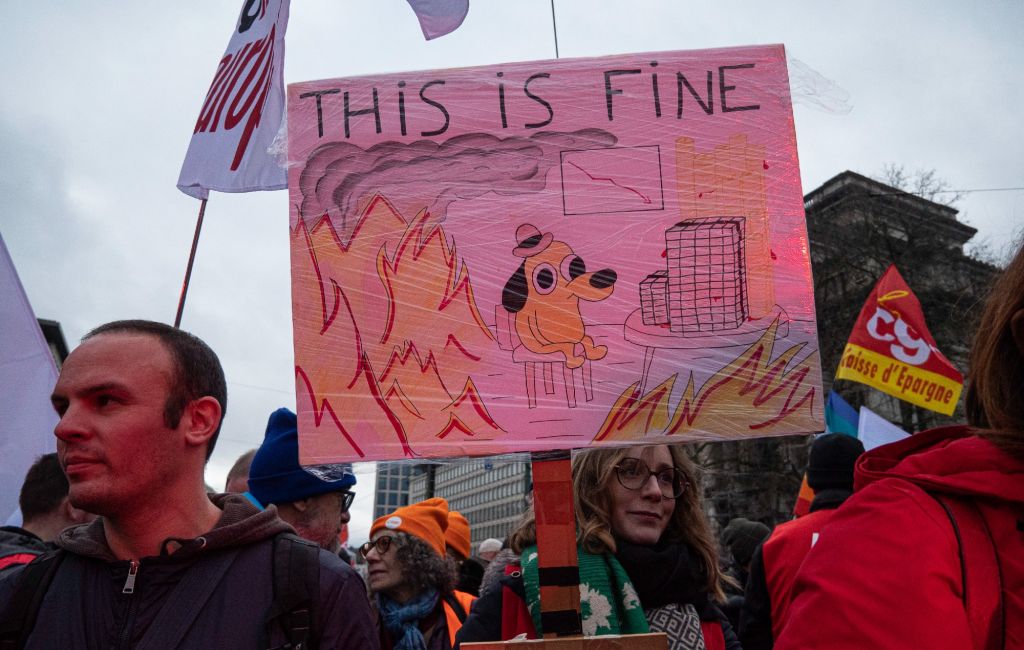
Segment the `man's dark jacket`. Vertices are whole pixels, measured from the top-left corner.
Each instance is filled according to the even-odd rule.
[[[793,581],[813,542],[813,537],[827,522],[833,512],[852,494],[852,490],[832,488],[819,491],[812,502],[809,514],[802,518],[780,524],[754,552],[746,585],[746,592],[740,616],[739,637],[744,650],[773,650],[776,630],[781,629],[782,621],[791,599]]]
[[[141,558],[131,593],[126,593],[130,562],[116,559],[106,544],[102,517],[90,524],[64,530],[56,544],[67,552],[44,599],[26,648],[135,648],[180,581],[192,571],[201,571],[218,557],[229,553],[234,559],[177,646],[181,648],[266,648],[265,619],[273,600],[272,554],[274,536],[293,529],[278,518],[275,507],[260,511],[241,495],[211,495],[211,499],[224,513],[210,532],[192,540],[165,540],[160,556]],[[320,648],[377,648],[378,643],[363,582],[353,570],[334,555],[320,549],[320,598],[313,611]],[[0,580],[0,612],[8,605],[20,568]],[[285,644],[284,631],[273,627],[268,647],[277,647]]]
[[[27,563],[35,556],[39,555],[53,548],[36,535],[22,528],[13,526],[2,526],[0,530],[0,576],[5,575],[16,567]]]

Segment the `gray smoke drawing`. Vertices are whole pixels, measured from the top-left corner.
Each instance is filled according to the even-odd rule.
[[[355,217],[358,203],[368,192],[403,194],[403,189],[414,185],[429,186],[433,201],[426,207],[442,221],[450,203],[455,200],[476,198],[488,192],[506,195],[535,193],[544,189],[547,172],[558,162],[561,151],[612,147],[616,142],[616,136],[600,129],[585,129],[569,133],[540,132],[528,137],[513,136],[504,139],[483,132],[456,136],[442,143],[422,140],[406,144],[390,141],[377,144],[365,150],[353,144],[341,142],[322,145],[311,152],[299,180],[301,196],[300,217],[309,227],[327,213],[341,236],[347,237],[347,220]]]

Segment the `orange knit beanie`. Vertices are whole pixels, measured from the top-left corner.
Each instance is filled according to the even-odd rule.
[[[445,535],[445,539],[447,546],[451,549],[462,559],[468,558],[470,554],[470,547],[471,539],[469,522],[462,514],[456,511],[450,511],[448,515],[448,526]]]
[[[449,505],[445,499],[437,497],[399,508],[390,514],[381,517],[374,521],[370,531],[371,539],[378,531],[387,530],[398,532],[404,532],[423,541],[441,556],[445,557],[445,531],[448,526]]]

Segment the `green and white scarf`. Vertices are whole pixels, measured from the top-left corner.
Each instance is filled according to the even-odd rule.
[[[609,554],[593,555],[578,547],[577,553],[580,576],[580,595],[583,635],[588,636],[649,633],[649,627],[635,589],[624,569],[615,557]],[[527,603],[537,634],[543,636],[541,619],[536,546],[530,546],[521,553],[521,562]]]

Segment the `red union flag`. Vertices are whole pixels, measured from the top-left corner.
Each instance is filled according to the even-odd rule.
[[[890,265],[869,296],[854,327],[842,356],[836,378],[860,382],[916,405],[948,415],[952,414],[961,392],[963,381],[962,375],[938,349],[927,327],[920,304],[894,265]]]
[[[181,191],[196,198],[207,198],[209,190],[236,192],[284,189],[287,185],[286,171],[268,151],[282,124],[284,104],[283,68],[284,41],[289,11],[289,0],[245,0],[229,44],[219,64],[202,106],[177,184]]]

